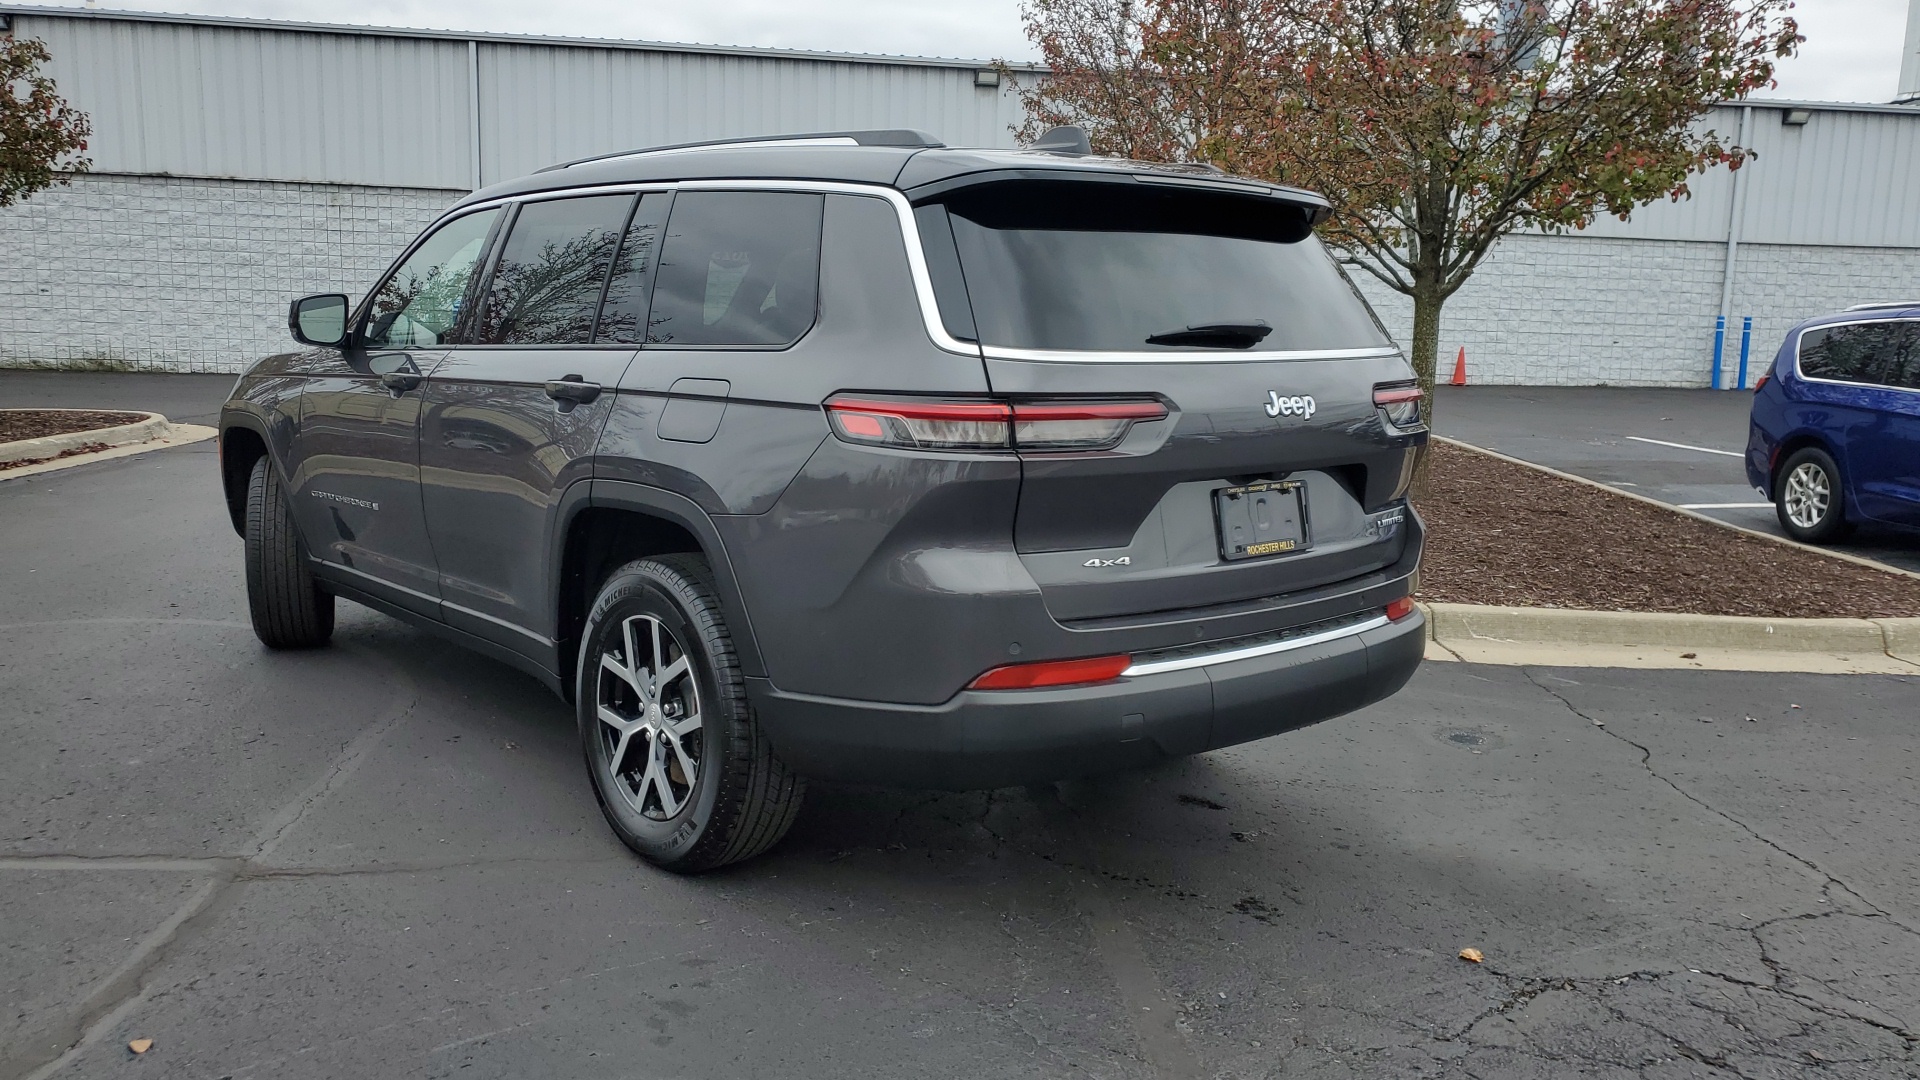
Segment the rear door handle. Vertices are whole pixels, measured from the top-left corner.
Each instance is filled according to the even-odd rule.
[[[597,398],[602,391],[602,386],[597,383],[583,381],[582,377],[577,375],[568,375],[559,380],[545,382],[545,394],[556,401],[572,404],[583,404],[591,402]]]
[[[418,373],[402,370],[382,372],[379,377],[382,385],[397,395],[406,392],[416,389],[422,381],[422,377]]]

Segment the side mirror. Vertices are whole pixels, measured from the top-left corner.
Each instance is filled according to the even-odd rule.
[[[340,347],[345,344],[349,303],[348,297],[343,294],[319,294],[301,298],[292,302],[289,314],[289,329],[294,339],[303,344],[322,347]]]

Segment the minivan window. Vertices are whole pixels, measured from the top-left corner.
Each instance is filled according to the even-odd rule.
[[[615,260],[596,331],[595,341],[622,344],[639,344],[643,338],[643,323],[647,309],[647,287],[653,271],[671,195],[667,193],[644,194],[629,224]]]
[[[521,206],[489,278],[474,333],[474,343],[518,345],[586,344],[592,340],[595,319],[617,247],[635,198],[625,194],[532,201]]]
[[[362,342],[368,346],[393,348],[430,347],[446,344],[458,321],[463,299],[498,213],[496,208],[461,216],[445,224],[427,238],[375,292],[370,303]]]
[[[675,198],[661,252],[645,340],[651,344],[781,346],[796,342],[815,322],[824,199],[820,194],[712,191],[679,193]]]
[[[1920,389],[1920,322],[1909,320],[1860,322],[1815,328],[1802,333],[1799,344],[1800,373],[1809,378]]]
[[[1165,352],[1172,358],[1195,352],[1328,350],[1391,346],[1390,337],[1314,235],[1304,208],[1274,198],[1101,182],[1016,181],[962,188],[945,199],[979,338],[983,345],[1030,349]]]

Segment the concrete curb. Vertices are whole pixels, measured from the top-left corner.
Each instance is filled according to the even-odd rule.
[[[1847,562],[1886,573],[1920,579],[1920,574],[1847,553],[1801,543],[1788,538],[1738,525],[1646,496],[1621,489],[1581,476],[1508,455],[1456,439],[1433,435],[1431,439],[1534,470],[1713,525],[1800,551]]]
[[[1438,603],[1424,604],[1430,640],[1452,658],[1484,663],[1920,675],[1920,618],[1880,619],[1793,619],[1507,607]]]
[[[131,424],[0,443],[0,464],[31,459],[51,457],[81,446],[103,443],[110,448],[167,438],[170,428],[169,422],[161,413],[143,413],[145,419]],[[139,411],[125,410],[32,409],[20,411],[57,412]]]
[[[0,483],[37,476],[47,473],[199,442],[216,437],[218,433],[215,428],[198,425],[169,423],[165,436],[142,442],[125,444],[101,450],[43,462],[33,465],[0,469]]]

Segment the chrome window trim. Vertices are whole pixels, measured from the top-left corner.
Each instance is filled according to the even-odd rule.
[[[1396,346],[1384,345],[1344,349],[1243,352],[1097,351],[1027,349],[995,346],[982,346],[983,355],[988,359],[1049,363],[1157,364],[1228,363],[1251,363],[1285,361],[1307,361],[1396,357],[1401,354]]]
[[[1191,669],[1281,653],[1358,635],[1390,624],[1391,620],[1383,613],[1362,622],[1300,637],[1206,654],[1143,663],[1136,661],[1120,673],[1120,677],[1144,676]]]
[[[1040,363],[1142,364],[1245,363],[1401,357],[1401,349],[1391,344],[1344,349],[1246,352],[1133,352],[1026,349],[986,346],[956,338],[947,332],[940,314],[912,203],[901,190],[882,184],[845,181],[795,180],[743,178],[638,182],[555,189],[506,196],[460,207],[460,214],[505,204],[604,194],[685,191],[783,191],[852,195],[884,199],[894,207],[905,245],[909,268],[925,331],[936,346],[945,351],[967,356]]]
[[[1880,323],[1911,323],[1920,324],[1920,317],[1909,316],[1862,319],[1852,319],[1803,328],[1796,332],[1793,345],[1793,368],[1795,377],[1805,382],[1844,387],[1873,389],[1910,394],[1920,394],[1920,388],[1911,388],[1875,382],[1830,379],[1806,375],[1801,366],[1802,346],[1804,335],[1813,330],[1828,330],[1839,327]]]

